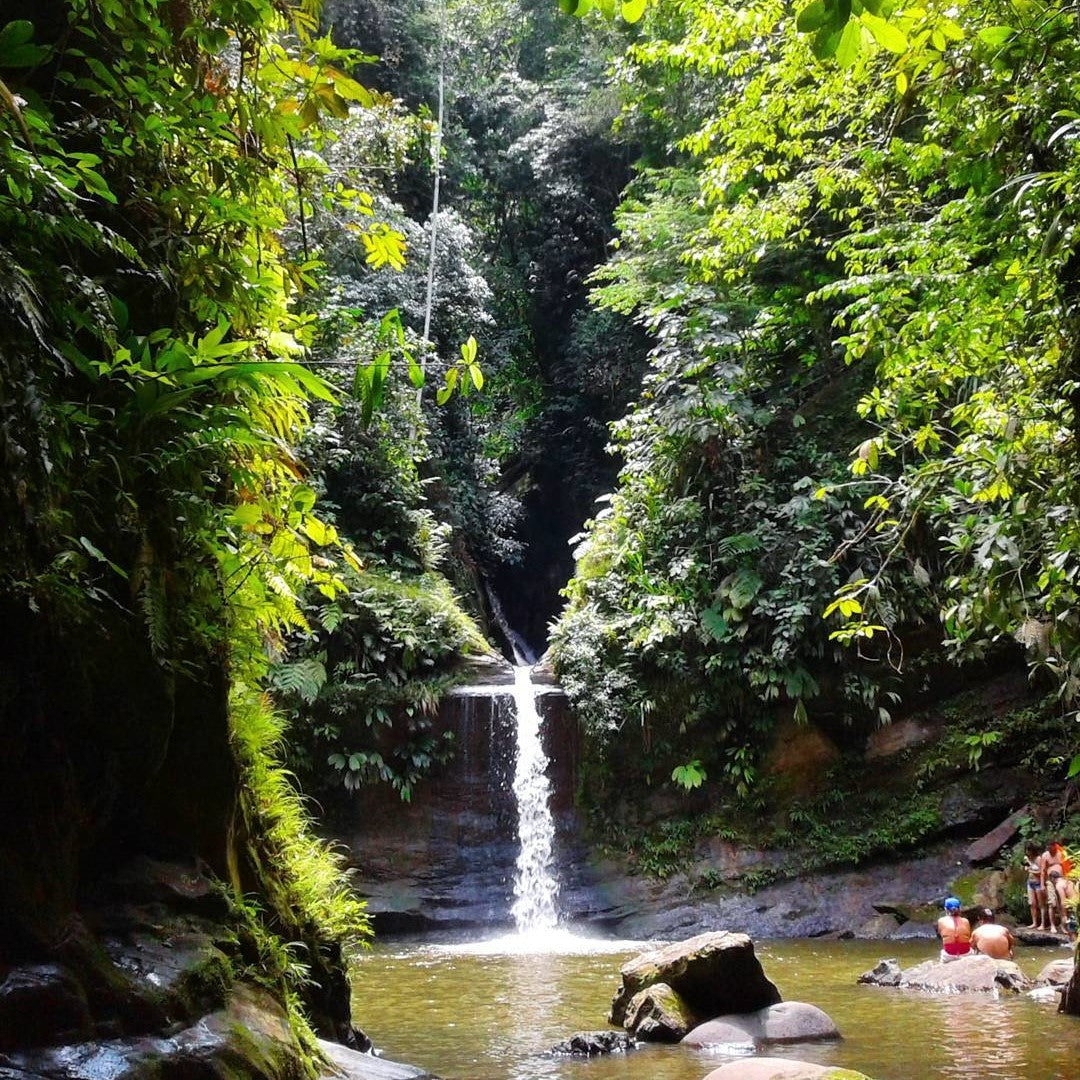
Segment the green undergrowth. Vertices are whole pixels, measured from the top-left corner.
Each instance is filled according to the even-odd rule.
[[[989,717],[986,704],[977,691],[958,696],[930,722],[941,723],[941,734],[930,742],[872,762],[853,750],[844,754],[826,771],[815,794],[795,796],[782,775],[764,776],[748,799],[708,787],[683,800],[687,810],[664,815],[663,820],[631,824],[608,808],[592,807],[594,826],[611,852],[625,857],[638,872],[659,878],[687,872],[697,887],[753,891],[773,882],[827,869],[858,866],[866,861],[910,851],[946,833],[950,823],[942,811],[943,790],[980,784],[980,771],[997,765],[1018,768],[1031,775],[1033,800],[1059,792],[1065,769],[1071,722],[1048,704],[1023,706]],[[711,865],[704,846],[718,840],[738,849],[758,850],[777,859],[736,872]],[[1021,843],[1035,829],[1032,823],[1022,824]]]
[[[319,596],[308,613],[309,629],[270,674],[275,697],[290,719],[288,761],[301,779],[304,790],[328,804],[368,783],[388,783],[405,802],[432,766],[447,759],[455,749],[448,733],[436,730],[437,710],[443,693],[456,681],[461,658],[491,651],[473,619],[466,613],[446,578],[432,570],[411,573],[374,564],[359,572],[345,572],[345,590],[330,602]]]
[[[350,889],[342,858],[313,833],[311,818],[289,772],[281,764],[285,720],[273,709],[267,695],[240,686],[234,689],[231,704],[231,730],[234,753],[241,770],[239,835],[235,844],[231,901],[236,919],[238,946],[247,963],[244,975],[282,997],[297,1036],[309,1058],[309,1070],[314,1076],[318,1051],[309,1017],[306,990],[337,974],[341,949],[365,945],[372,932],[362,903]],[[258,882],[247,882],[245,868],[252,867]],[[258,899],[250,886],[257,885]]]

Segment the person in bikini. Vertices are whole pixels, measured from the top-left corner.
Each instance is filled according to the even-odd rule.
[[[1027,874],[1027,891],[1031,916],[1031,922],[1027,928],[1049,930],[1046,892],[1042,884],[1042,866],[1040,845],[1030,841],[1025,848],[1025,867]]]
[[[943,902],[946,914],[937,921],[937,932],[942,942],[940,957],[941,963],[948,963],[970,953],[972,932],[969,920],[960,915],[961,903],[958,898],[950,896]]]

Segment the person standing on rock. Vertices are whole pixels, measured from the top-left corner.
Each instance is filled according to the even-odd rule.
[[[1042,884],[1042,874],[1043,874],[1040,845],[1030,841],[1026,846],[1025,868],[1027,872],[1027,889],[1032,923],[1027,928],[1049,930],[1046,892]]]
[[[958,898],[951,896],[944,901],[945,914],[937,921],[937,933],[943,943],[939,961],[946,963],[956,960],[970,952],[972,931],[968,919],[960,915],[961,903]]]
[[[1015,940],[1010,930],[1006,927],[995,922],[994,913],[990,908],[983,908],[978,912],[978,924],[971,934],[971,947],[974,951],[995,959],[1013,959]]]
[[[1042,884],[1047,897],[1051,932],[1066,934],[1066,904],[1069,893],[1068,875],[1071,865],[1063,846],[1057,840],[1047,844],[1046,850],[1041,857],[1042,869]]]

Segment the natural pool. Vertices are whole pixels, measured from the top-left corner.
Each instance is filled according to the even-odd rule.
[[[728,1056],[653,1045],[629,1054],[586,1060],[545,1056],[548,1047],[576,1031],[607,1028],[606,1015],[621,964],[645,946],[557,934],[448,945],[377,945],[354,965],[354,1018],[388,1057],[423,1066],[446,1080],[699,1080]],[[856,976],[884,956],[896,956],[904,967],[935,955],[932,942],[846,942],[816,939],[758,943],[756,952],[785,999],[813,1002],[830,1014],[844,1035],[844,1042],[770,1049],[769,1053],[853,1068],[879,1080],[914,1080],[933,1077],[990,1080],[1077,1080],[1080,1076],[1080,1020],[1057,1015],[1055,1007],[1012,996],[992,1000],[982,995],[933,996],[856,985]],[[1066,955],[1064,949],[1032,948],[1019,951],[1018,963],[1032,977],[1050,960]]]

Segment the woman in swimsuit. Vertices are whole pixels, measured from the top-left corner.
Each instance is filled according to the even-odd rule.
[[[946,914],[938,920],[937,929],[942,942],[940,961],[946,963],[956,960],[970,952],[971,947],[970,943],[972,933],[969,921],[960,915],[961,901],[955,897],[948,897],[944,903]]]
[[[1046,893],[1042,885],[1042,869],[1040,859],[1041,852],[1038,844],[1030,842],[1026,846],[1025,868],[1027,872],[1027,888],[1031,917],[1031,922],[1028,929],[1047,929],[1047,904]]]

